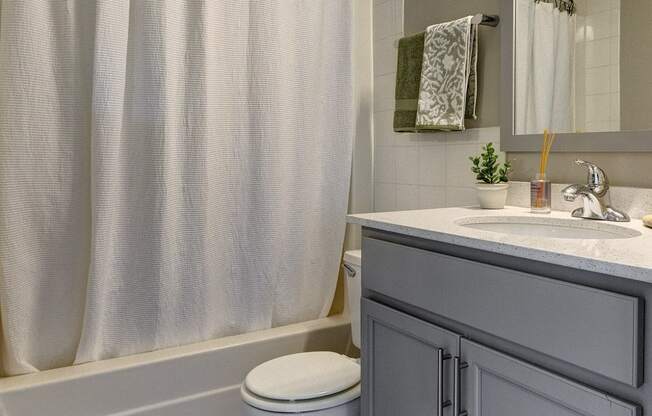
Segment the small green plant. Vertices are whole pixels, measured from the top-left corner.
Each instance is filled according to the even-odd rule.
[[[473,165],[471,169],[476,175],[476,179],[487,184],[492,184],[505,183],[509,181],[508,176],[512,169],[511,163],[508,161],[501,166],[498,162],[498,156],[492,143],[489,143],[483,147],[483,151],[480,156],[473,156],[469,157]]]

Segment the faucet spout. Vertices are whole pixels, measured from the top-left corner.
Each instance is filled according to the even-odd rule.
[[[594,163],[577,160],[575,163],[588,169],[588,173],[587,184],[575,184],[568,186],[562,190],[562,196],[565,201],[572,202],[576,201],[578,197],[582,197],[583,207],[573,211],[572,216],[580,218],[621,222],[627,222],[631,220],[626,213],[613,209],[610,205],[610,200],[608,192],[609,188],[609,182],[606,173]]]
[[[581,195],[586,194],[589,189],[585,185],[576,184],[565,187],[562,191],[562,196],[566,202],[573,202]]]

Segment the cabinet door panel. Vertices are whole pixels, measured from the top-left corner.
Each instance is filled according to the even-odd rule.
[[[637,406],[620,400],[541,369],[463,338],[461,344],[461,358],[469,364],[466,369],[461,370],[461,409],[467,411],[469,415],[480,416],[623,416],[640,416],[641,409]]]
[[[459,336],[453,333],[369,300],[363,298],[362,309],[364,327],[362,341],[362,365],[363,369],[362,414],[368,416],[394,416],[399,415],[422,416],[436,416],[438,407],[439,369],[438,350],[442,349],[444,354],[454,356],[459,353]],[[446,359],[442,365],[443,389],[442,401],[451,400],[451,382],[452,370],[451,359]],[[444,407],[443,415],[452,415],[451,406]]]

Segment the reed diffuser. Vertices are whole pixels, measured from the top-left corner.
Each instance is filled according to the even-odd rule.
[[[546,173],[550,152],[555,140],[556,136],[555,134],[550,134],[547,129],[544,132],[543,143],[540,160],[539,170],[534,180],[531,181],[531,211],[534,213],[547,214],[551,212],[551,183],[547,178]]]

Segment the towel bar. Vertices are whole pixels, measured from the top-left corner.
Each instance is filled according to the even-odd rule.
[[[500,22],[500,17],[497,15],[491,15],[477,14],[473,17],[472,22],[473,24],[477,24],[485,26],[497,27]]]
[[[497,27],[500,22],[500,17],[497,15],[493,15],[475,14],[472,19],[472,23],[484,26]],[[393,42],[394,48],[398,48],[398,44],[399,40],[398,39]]]

